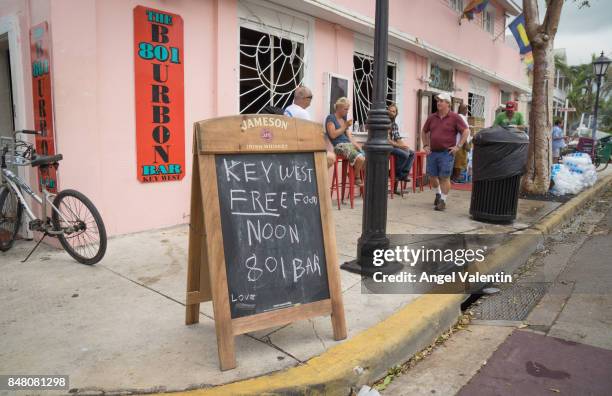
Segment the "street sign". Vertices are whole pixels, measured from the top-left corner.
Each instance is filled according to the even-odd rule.
[[[572,108],[574,107],[570,108],[559,108],[558,110],[562,112],[576,112],[576,108]]]

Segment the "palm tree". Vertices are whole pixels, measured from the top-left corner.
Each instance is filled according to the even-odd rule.
[[[555,55],[555,66],[569,81],[569,90],[567,93],[567,97],[570,107],[574,107],[577,111],[568,114],[568,123],[571,124],[577,122],[583,113],[591,114],[593,110],[595,95],[595,86],[596,82],[593,76],[593,68],[591,63],[572,66],[568,66],[561,57]],[[610,95],[612,88],[610,81],[610,69],[607,78],[604,79],[600,88],[600,103],[604,108],[607,104],[607,99]],[[593,61],[597,57],[592,54]]]

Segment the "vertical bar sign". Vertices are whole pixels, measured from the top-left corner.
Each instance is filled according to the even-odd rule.
[[[138,5],[134,10],[135,87],[136,113],[137,179],[144,183],[181,180],[185,174],[184,82],[183,53],[183,19],[178,15]]]
[[[30,30],[30,40],[31,66],[33,90],[33,104],[35,129],[40,133],[35,137],[36,152],[45,155],[55,155],[53,117],[53,108],[51,90],[50,42],[48,24],[46,21],[34,26]],[[49,191],[57,192],[57,174],[55,168],[50,167],[43,172],[39,167],[38,174],[39,180],[44,183]]]

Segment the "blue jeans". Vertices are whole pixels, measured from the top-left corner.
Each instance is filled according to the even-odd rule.
[[[395,174],[396,178],[400,180],[408,178],[414,159],[414,152],[409,149],[402,149],[395,147],[391,150],[391,154],[395,157]]]
[[[431,152],[427,157],[427,173],[429,176],[440,177],[444,178],[449,177],[452,173],[453,169],[454,157],[452,154],[445,150],[446,151],[435,152]]]

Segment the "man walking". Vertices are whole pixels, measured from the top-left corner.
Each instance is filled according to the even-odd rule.
[[[295,89],[293,103],[285,109],[284,114],[285,116],[298,118],[306,120],[311,120],[310,115],[306,109],[309,107],[312,101],[313,95],[310,89],[305,86],[300,86]],[[334,164],[336,157],[331,144],[328,139],[326,139],[327,147],[326,151],[327,153],[327,162],[328,168]]]
[[[423,126],[421,139],[423,143],[423,148],[427,155],[427,173],[430,178],[432,186],[436,189],[436,196],[434,202],[434,209],[440,211],[446,210],[446,199],[449,193],[451,185],[450,178],[453,169],[454,157],[455,153],[464,145],[469,135],[469,129],[467,125],[458,114],[450,111],[451,101],[451,96],[447,93],[442,93],[437,96],[437,112],[430,115]],[[459,143],[456,138],[457,133],[461,133],[461,137]]]

